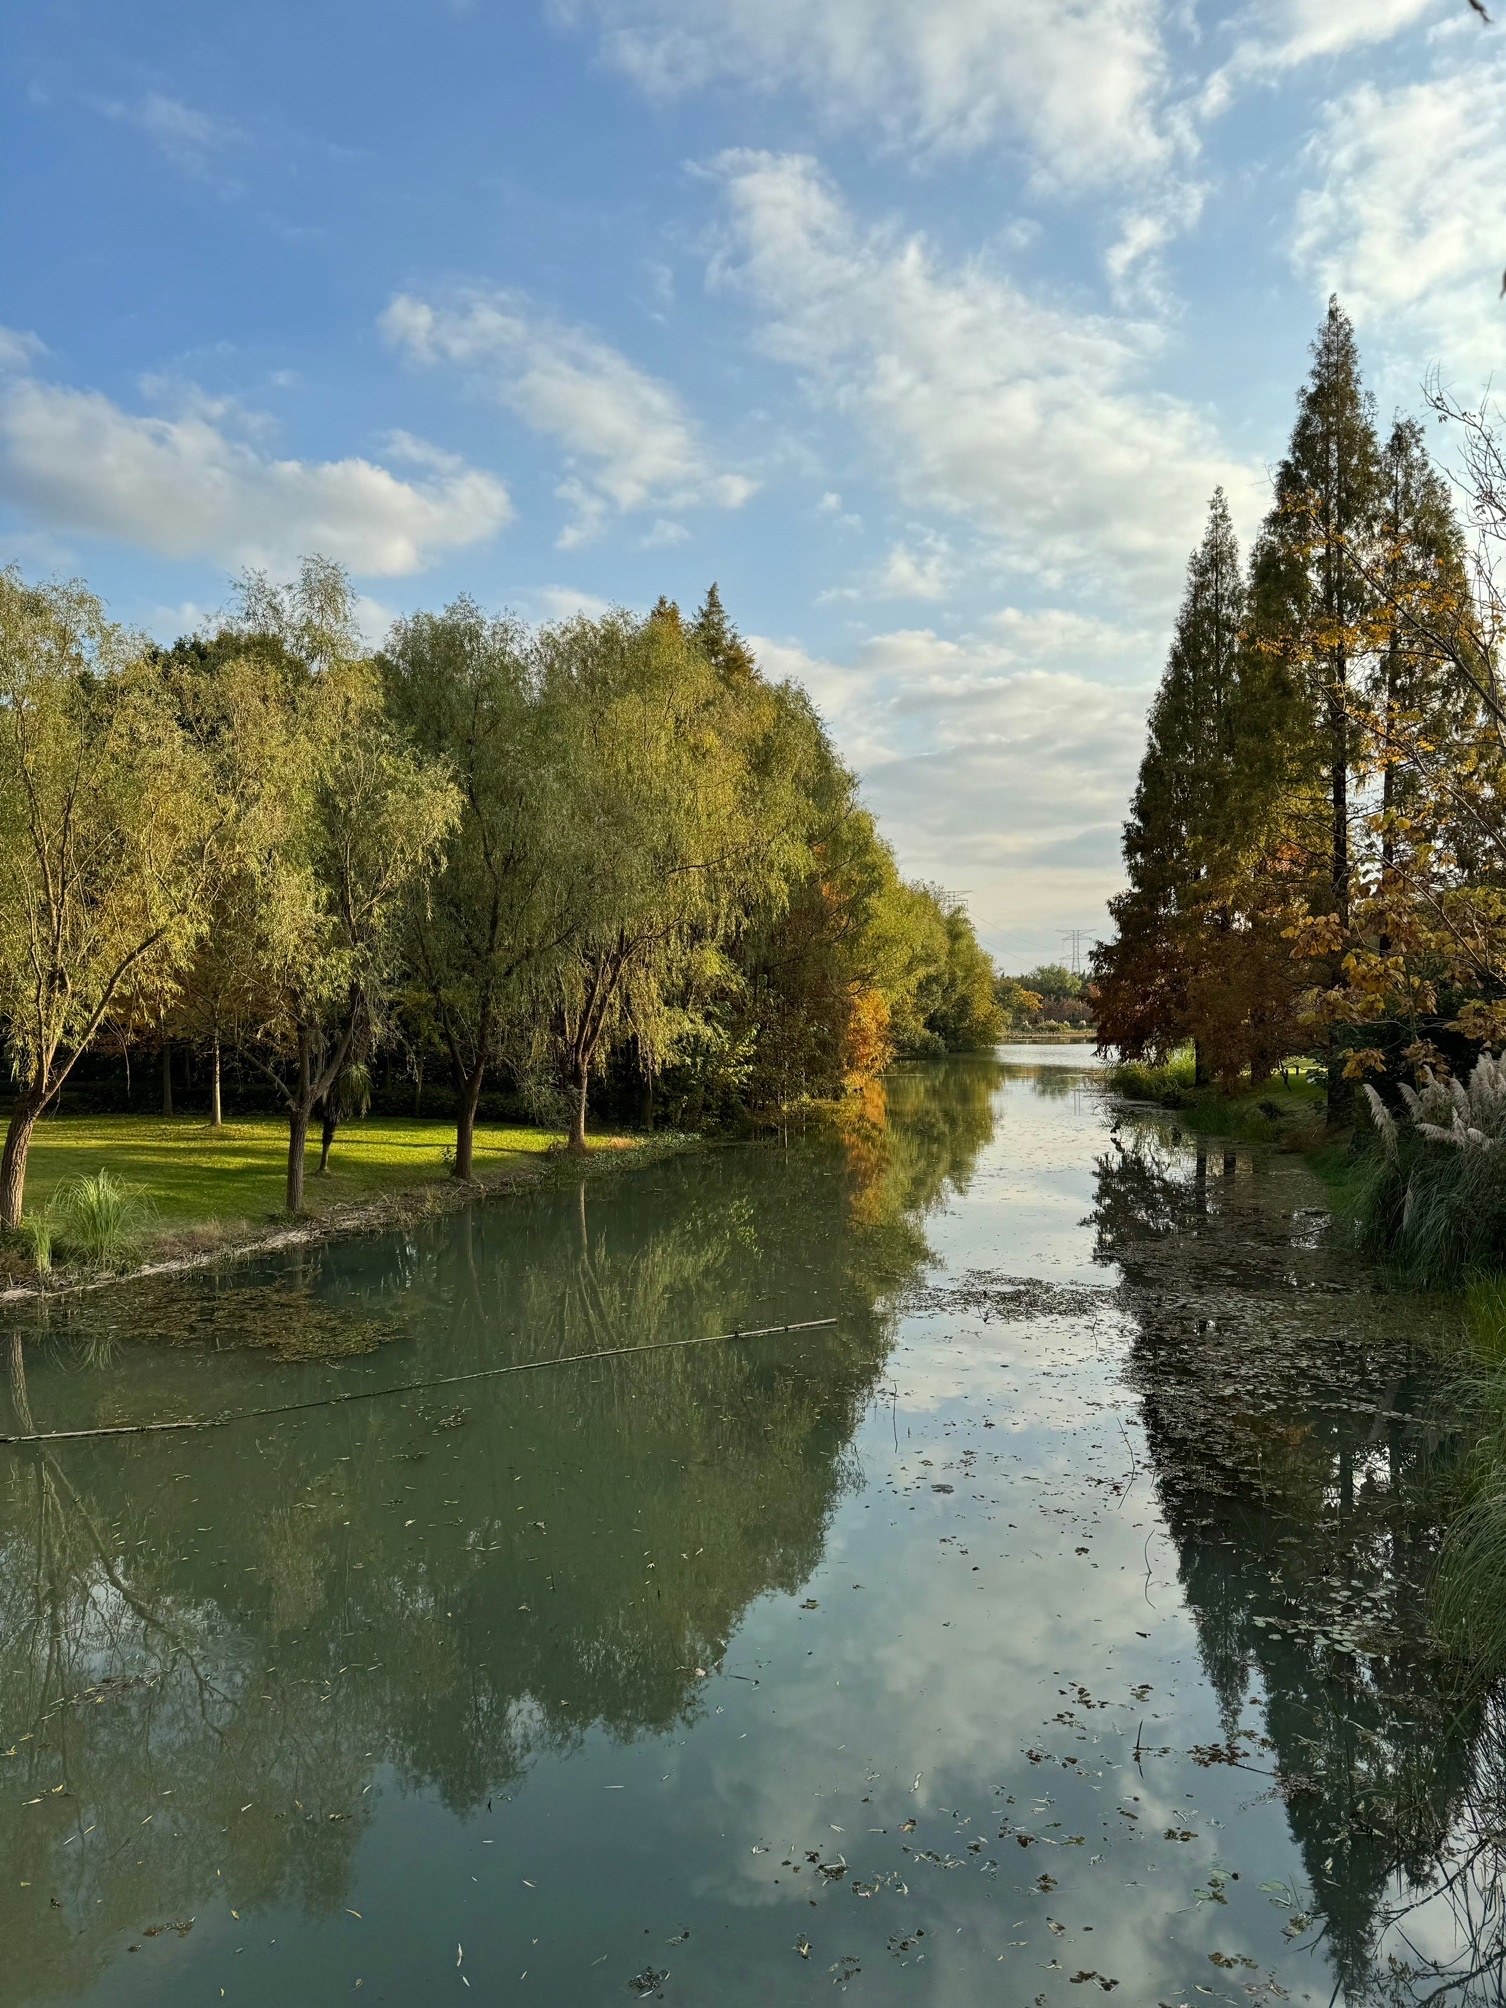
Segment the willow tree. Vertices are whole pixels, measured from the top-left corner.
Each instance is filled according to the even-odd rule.
[[[386,715],[382,678],[374,664],[360,656],[349,587],[322,561],[306,561],[300,581],[281,589],[252,578],[242,595],[241,666],[229,744],[247,768],[237,861],[242,963],[238,988],[247,1001],[242,1048],[280,1097],[290,1127],[285,1204],[290,1214],[302,1211],[307,1137],[313,1116],[344,1074],[374,1043],[398,968],[405,920],[416,889],[432,876],[460,812],[457,794],[444,767],[409,747]]]
[[[577,619],[543,631],[538,642],[543,720],[566,801],[556,859],[561,933],[567,944],[554,978],[552,1028],[557,1061],[571,1092],[571,1147],[584,1150],[590,1074],[618,1038],[631,1032],[642,1052],[662,1061],[711,995],[733,979],[726,946],[749,911],[779,900],[798,849],[804,808],[770,745],[778,714],[770,692],[755,679],[724,678],[678,619],[611,614],[598,620]]]
[[[472,1177],[475,1115],[488,1069],[502,1056],[519,1021],[535,1006],[573,920],[561,896],[560,837],[567,801],[556,748],[550,746],[546,710],[538,701],[530,637],[516,622],[488,617],[464,597],[439,614],[417,614],[396,624],[380,659],[389,716],[411,746],[447,767],[459,791],[459,816],[437,873],[410,905],[406,949],[452,1062],[458,1097],[453,1176],[463,1181]]]
[[[15,1227],[22,1212],[28,1148],[37,1120],[50,1106],[117,1001],[129,991],[171,986],[201,930],[222,827],[202,759],[182,727],[160,666],[105,616],[102,604],[79,584],[29,586],[13,569],[0,574],[0,1010],[18,1090],[0,1158],[0,1225]]]

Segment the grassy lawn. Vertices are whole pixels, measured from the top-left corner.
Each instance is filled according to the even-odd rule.
[[[217,1132],[201,1118],[79,1117],[44,1119],[36,1129],[29,1156],[26,1195],[27,1210],[40,1206],[62,1180],[104,1168],[141,1192],[153,1205],[163,1230],[212,1222],[261,1222],[281,1213],[285,1194],[287,1126],[274,1118],[229,1121]],[[385,1118],[358,1121],[340,1129],[332,1149],[329,1176],[319,1178],[317,1128],[307,1158],[305,1205],[313,1216],[336,1202],[362,1202],[446,1178],[443,1152],[454,1143],[454,1124],[445,1120]],[[530,1128],[477,1125],[473,1169],[483,1181],[537,1163],[558,1134]]]

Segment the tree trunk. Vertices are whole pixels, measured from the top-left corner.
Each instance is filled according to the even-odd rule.
[[[1210,1076],[1202,1044],[1199,1040],[1194,1039],[1194,1087],[1204,1087],[1209,1084]]]
[[[1343,650],[1339,650],[1330,698],[1332,826],[1332,893],[1338,926],[1347,929],[1349,923],[1350,887],[1348,828],[1347,718],[1344,701],[1348,674]],[[1340,1126],[1348,1119],[1353,1099],[1352,1083],[1343,1077],[1342,1049],[1330,1031],[1326,1073],[1326,1118],[1331,1127]]]
[[[1330,699],[1330,725],[1332,777],[1332,883],[1336,914],[1341,927],[1348,926],[1350,878],[1347,817],[1348,811],[1348,724],[1346,706],[1347,684],[1347,663],[1342,649],[1338,656]]]
[[[424,1064],[421,1055],[416,1063],[415,1076],[415,1086],[414,1117],[420,1116],[423,1084]]]
[[[221,1051],[219,1034],[216,1029],[212,1042],[211,1111],[211,1126],[217,1129],[223,1126],[222,1094],[221,1085]]]
[[[174,1115],[172,1081],[172,1049],[170,1040],[164,1037],[162,1044],[162,1113],[165,1118],[170,1118]]]
[[[0,1158],[0,1227],[16,1229],[22,1216],[28,1150],[33,1130],[41,1112],[42,1104],[36,1099],[23,1096],[14,1105]]]
[[[308,1106],[300,1104],[289,1112],[289,1149],[287,1171],[286,1210],[291,1215],[297,1215],[303,1211],[304,1190],[305,1156],[311,1112]]]
[[[28,1435],[35,1431],[26,1380],[22,1334],[19,1329],[13,1328],[10,1343],[9,1371],[12,1401],[17,1420]]]
[[[473,1154],[476,1113],[485,1073],[485,1061],[481,1060],[470,1075],[461,1074],[457,1116],[456,1139],[452,1176],[459,1181],[469,1182],[473,1175]]]
[[[327,1176],[330,1152],[337,1130],[339,1119],[338,1113],[332,1105],[331,1097],[327,1096],[321,1108],[321,1153],[317,1176]]]
[[[568,1146],[572,1152],[584,1154],[586,1149],[587,1087],[590,1068],[581,1062],[575,1069],[576,1100],[572,1113],[572,1123]]]

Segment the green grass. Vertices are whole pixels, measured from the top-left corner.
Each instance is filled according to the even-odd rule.
[[[1192,1051],[1189,1047],[1160,1066],[1138,1061],[1121,1061],[1103,1069],[1106,1088],[1131,1100],[1149,1101],[1176,1111],[1180,1124],[1189,1131],[1251,1142],[1285,1142],[1309,1148],[1322,1130],[1325,1114],[1325,1089],[1306,1080],[1310,1062],[1292,1059],[1257,1089],[1244,1084],[1231,1092],[1215,1084],[1195,1088]]]
[[[217,1131],[196,1117],[69,1116],[43,1120],[35,1131],[29,1157],[25,1201],[27,1212],[42,1210],[67,1182],[105,1170],[140,1193],[164,1231],[247,1222],[262,1223],[283,1213],[288,1129],[276,1118],[232,1121]],[[454,1123],[443,1120],[386,1118],[349,1123],[335,1137],[328,1177],[317,1177],[318,1132],[312,1133],[306,1167],[305,1204],[311,1217],[336,1204],[368,1202],[447,1180],[446,1150],[454,1147]],[[473,1169],[483,1182],[539,1165],[559,1133],[534,1128],[477,1125]],[[614,1138],[595,1138],[596,1149],[614,1147]]]

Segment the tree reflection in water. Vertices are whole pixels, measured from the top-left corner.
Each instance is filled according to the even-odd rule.
[[[1125,1378],[1140,1398],[1158,1491],[1207,1675],[1221,1701],[1226,1741],[1200,1757],[1269,1773],[1306,1867],[1310,1909],[1328,1945],[1344,2001],[1499,2001],[1506,1941],[1501,1891],[1506,1822],[1506,1722],[1499,1697],[1471,1698],[1428,1636],[1429,1594],[1452,1455],[1442,1358],[1451,1313],[1436,1301],[1376,1292],[1324,1246],[1311,1177],[1290,1157],[1183,1139],[1168,1122],[1123,1118],[1098,1171],[1094,1221],[1098,1259],[1119,1265],[1136,1332]],[[1266,1694],[1266,1735],[1261,1746],[1235,1740],[1242,1698],[1257,1686]]]
[[[386,1380],[830,1314],[842,1320],[832,1332],[621,1359],[187,1435],[6,1449],[0,1527],[1,1926],[15,1998],[81,1993],[109,1966],[127,1930],[185,1929],[218,1888],[251,1908],[283,1901],[331,1915],[348,1902],[355,1850],[382,1789],[429,1789],[460,1813],[514,1787],[538,1753],[568,1749],[595,1726],[624,1741],[694,1720],[703,1686],[752,1598],[799,1586],[818,1561],[834,1504],[852,1480],[849,1443],[892,1342],[890,1300],[928,1256],[922,1224],[988,1141],[996,1066],[966,1062],[964,1091],[941,1093],[920,1073],[892,1083],[904,1120],[891,1126],[881,1099],[842,1130],[792,1149],[709,1151],[627,1178],[475,1210],[411,1233],[300,1256],[253,1288],[240,1275],[108,1293],[9,1332],[13,1410],[23,1430],[217,1406],[204,1384],[229,1368],[207,1351],[334,1320],[333,1357],[368,1347],[373,1329],[409,1335],[379,1358]],[[266,1368],[252,1385],[263,1402],[307,1391]],[[64,1372],[106,1342],[119,1347],[109,1372]]]

